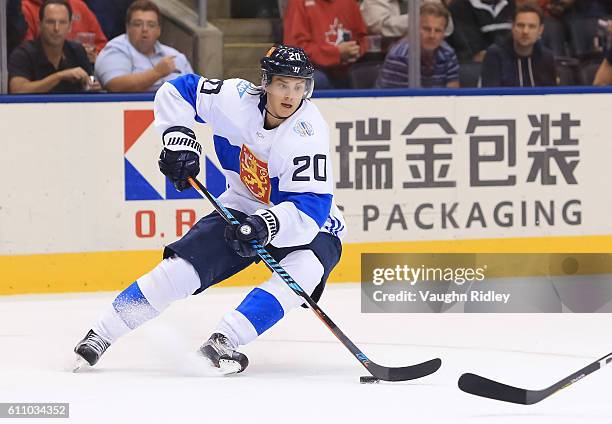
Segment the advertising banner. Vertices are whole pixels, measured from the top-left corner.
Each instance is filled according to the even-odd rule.
[[[336,203],[344,210],[348,230],[342,258],[330,281],[359,281],[361,253],[416,252],[608,252],[612,246],[612,199],[607,194],[612,175],[608,162],[612,152],[608,136],[612,131],[612,94],[561,94],[540,96],[470,96],[313,99],[329,124],[331,139],[330,155],[334,169]],[[153,125],[152,103],[146,102],[0,104],[0,127],[5,141],[0,170],[4,195],[0,204],[0,263],[7,272],[0,286],[0,294],[52,291],[115,290],[139,277],[160,260],[162,246],[182,236],[201,217],[213,210],[193,188],[179,194],[158,170],[157,162],[162,142]],[[225,180],[214,152],[211,127],[193,123],[195,131],[204,148],[200,178],[216,196],[225,190]],[[233,284],[257,284],[269,275],[263,267],[247,270],[229,282]]]

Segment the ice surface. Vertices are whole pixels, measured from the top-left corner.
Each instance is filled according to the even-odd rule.
[[[444,364],[436,374],[410,382],[361,385],[358,377],[367,373],[310,310],[299,308],[257,340],[243,349],[251,363],[244,374],[226,377],[218,376],[199,364],[193,353],[208,337],[223,313],[239,304],[249,288],[213,288],[200,295],[173,304],[164,314],[115,343],[91,372],[76,374],[70,372],[74,360],[73,347],[116,293],[23,296],[0,297],[0,402],[70,402],[70,419],[51,421],[78,423],[346,423],[526,423],[612,423],[611,383],[612,366],[603,369],[534,406],[513,405],[470,396],[457,389],[457,378],[464,372],[473,372],[524,388],[542,388],[612,351],[612,315],[597,314],[361,314],[358,284],[344,284],[328,286],[320,306],[371,359],[383,365],[404,366],[440,356]],[[2,423],[50,422],[35,419],[19,420],[1,419]]]

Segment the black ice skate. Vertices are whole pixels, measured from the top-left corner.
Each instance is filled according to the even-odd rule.
[[[89,330],[86,336],[78,343],[74,349],[74,351],[77,355],[77,359],[75,367],[73,371],[76,372],[86,365],[92,366],[96,364],[102,355],[110,345],[107,341],[103,339],[97,334],[93,330]]]
[[[219,333],[213,333],[209,339],[200,347],[199,352],[211,362],[212,366],[219,368],[226,375],[239,373],[245,370],[248,365],[248,358],[243,354],[233,349],[228,339],[223,335]]]

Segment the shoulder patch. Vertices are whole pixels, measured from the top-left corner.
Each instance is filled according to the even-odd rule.
[[[253,87],[253,84],[247,81],[243,80],[236,85],[236,88],[238,92],[240,98],[242,98],[244,94],[249,88]]]
[[[298,121],[297,121],[293,128],[293,131],[297,134],[303,137],[312,136],[314,135],[314,130],[312,126],[308,121],[300,120]]]

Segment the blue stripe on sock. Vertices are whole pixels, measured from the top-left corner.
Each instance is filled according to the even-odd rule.
[[[134,329],[145,322],[155,317],[159,314],[149,303],[141,291],[136,281],[120,293],[113,302],[113,306],[118,315],[130,329]]]
[[[271,294],[264,290],[255,287],[235,310],[240,312],[249,320],[256,330],[259,335],[271,327],[285,315],[282,307],[278,300]]]

